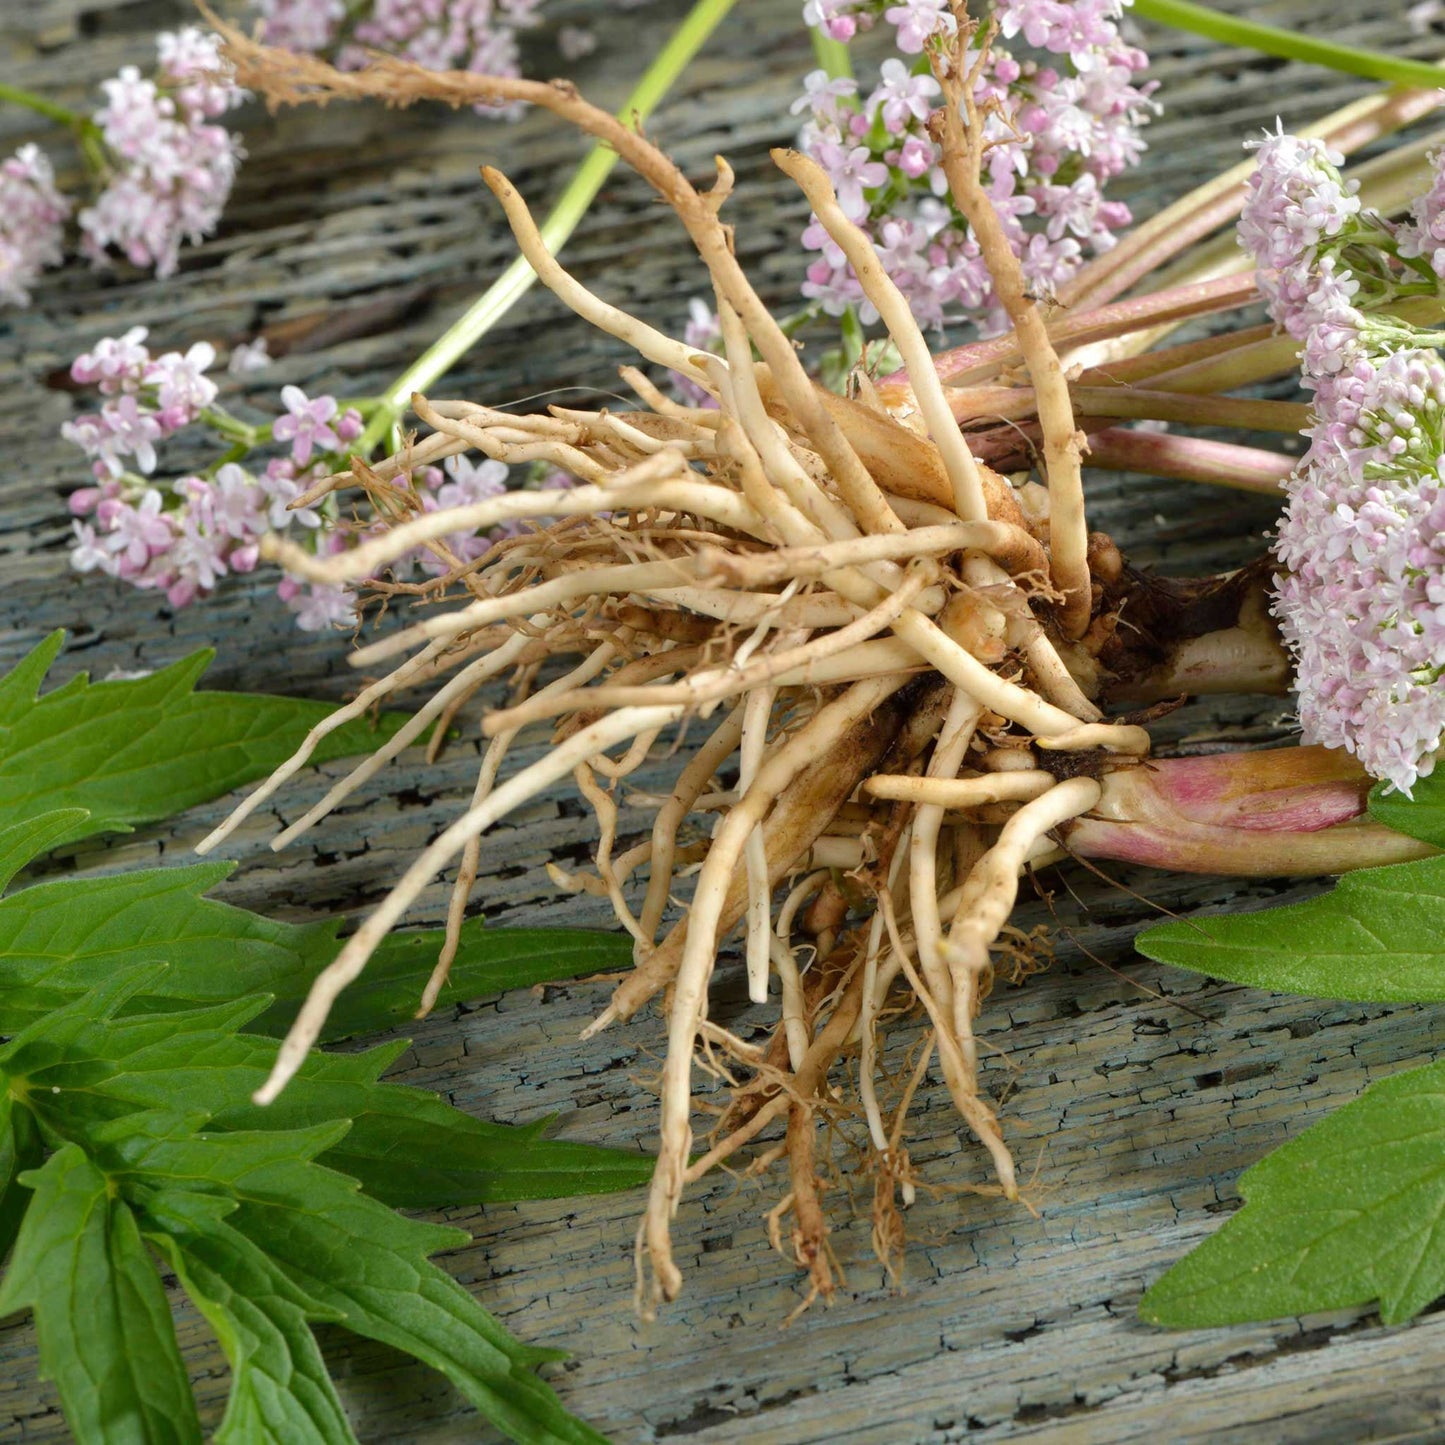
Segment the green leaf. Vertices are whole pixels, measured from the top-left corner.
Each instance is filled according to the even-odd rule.
[[[1445,850],[1445,766],[1430,775],[1417,781],[1410,799],[1383,782],[1372,789],[1369,799],[1369,814],[1384,825]]]
[[[36,857],[56,846],[66,838],[75,836],[75,830],[84,824],[89,815],[86,809],[72,808],[55,810],[0,828],[0,893],[8,885],[17,873]]]
[[[475,1120],[424,1089],[378,1082],[405,1042],[357,1053],[312,1055],[278,1101],[262,1109],[250,1097],[269,1074],[279,1045],[236,1030],[265,1006],[265,998],[183,1013],[116,1018],[111,1015],[161,970],[133,970],[33,1025],[0,1052],[0,1071],[22,1081],[36,1116],[60,1138],[137,1111],[172,1110],[199,1115],[214,1128],[237,1130],[299,1130],[342,1118],[353,1121],[348,1134],[324,1156],[324,1163],[359,1180],[373,1196],[394,1207],[423,1208],[612,1191],[644,1184],[652,1171],[649,1156],[586,1144],[542,1140],[533,1131]]]
[[[331,1167],[355,1128],[343,1109],[397,1126],[389,1168],[404,1173],[413,1166],[402,1126],[416,1128],[426,1149],[465,1154],[468,1120],[423,1091],[375,1082],[396,1049],[313,1057],[277,1107],[257,1110],[247,1095],[275,1058],[277,1042],[235,1032],[267,1002],[263,998],[162,1015],[116,1016],[165,966],[135,967],[44,1018],[0,1049],[0,1093],[14,1115],[27,1114],[59,1151],[20,1181],[35,1190],[0,1295],[0,1311],[35,1304],[46,1368],[80,1377],[70,1359],[91,1346],[67,1320],[72,1299],[116,1297],[132,1311],[162,1295],[136,1225],[164,1252],[215,1328],[233,1364],[234,1386],[222,1442],[350,1441],[351,1437],[308,1326],[326,1320],[393,1345],[442,1371],[498,1426],[520,1441],[593,1445],[601,1438],[568,1415],[531,1368],[557,1355],[521,1345],[428,1258],[436,1250],[468,1242],[464,1232],[406,1220]],[[62,1380],[67,1413],[78,1436],[86,1442],[84,1406]],[[136,1354],[168,1391],[147,1336]],[[106,1418],[125,1419],[120,1404]]]
[[[276,1133],[196,1133],[187,1120],[153,1113],[105,1126],[94,1134],[109,1171],[127,1191],[194,1190],[199,1186],[236,1204],[225,1223],[273,1262],[296,1289],[342,1319],[348,1329],[399,1348],[440,1370],[491,1420],[516,1440],[535,1445],[606,1445],[601,1436],[566,1413],[549,1387],[531,1373],[531,1366],[557,1355],[521,1346],[428,1256],[469,1241],[464,1232],[405,1219],[359,1191],[355,1183],[313,1161],[339,1138],[335,1127]]]
[[[25,1214],[7,1276],[0,1285],[0,1316],[28,1305],[34,1309],[42,1372],[56,1383],[70,1429],[81,1445],[184,1445],[201,1440],[201,1431],[165,1295],[128,1203],[111,1196],[108,1179],[73,1143],[58,1150],[42,1168],[27,1173],[24,1180],[34,1191],[34,1204]]]
[[[463,924],[459,951],[438,1005],[600,973],[632,968],[632,941],[623,933],[579,929],[485,928],[480,918]],[[341,994],[328,1021],[328,1039],[402,1026],[414,1019],[420,990],[439,955],[444,935],[442,930],[410,930],[392,933],[376,951],[360,979]],[[292,979],[287,988],[266,985],[278,994],[276,1013],[288,1023],[305,994]],[[271,1020],[264,1016],[260,1027],[269,1028]]]
[[[90,684],[84,674],[40,697],[39,686],[63,644],[65,634],[56,631],[0,681],[0,827],[31,820],[43,811],[77,807],[90,813],[49,845],[158,820],[266,775],[293,753],[307,731],[334,711],[328,704],[277,697],[193,690],[214,655],[205,650],[145,678]],[[352,722],[323,739],[312,756],[318,762],[372,749],[402,726],[404,714],[387,714],[376,727]]]
[[[217,1196],[180,1190],[162,1190],[147,1198],[148,1238],[163,1253],[189,1295],[211,1325],[231,1364],[232,1384],[225,1415],[214,1438],[217,1445],[356,1445],[354,1437],[309,1326],[310,1321],[340,1321],[340,1315],[301,1291],[267,1255],[225,1221],[236,1205]]]
[[[1403,1323],[1445,1293],[1445,1062],[1388,1077],[1247,1171],[1239,1182],[1246,1204],[1222,1229],[1165,1274],[1145,1295],[1139,1310],[1144,1320],[1177,1328],[1214,1326],[1365,1305],[1378,1300],[1385,1324]]]
[[[1149,958],[1258,988],[1330,998],[1364,1001],[1425,1001],[1445,999],[1445,856],[1347,873],[1330,893],[1309,900],[1259,912],[1171,921],[1147,930],[1136,939],[1136,948]]]
[[[118,970],[161,959],[170,965],[128,1007],[152,1012],[269,992],[278,1000],[254,1026],[265,1033],[283,1034],[316,974],[332,960],[340,946],[338,920],[299,925],[273,921],[202,896],[231,872],[232,863],[209,863],[106,877],[50,880],[0,900],[0,1034],[16,1033]],[[623,935],[582,930],[487,929],[476,919],[463,926],[461,946],[444,999],[469,998],[629,965],[630,943]],[[359,983],[344,995],[327,1026],[326,1040],[389,1028],[414,1014],[417,999],[442,944],[441,929],[397,933],[383,943]]]

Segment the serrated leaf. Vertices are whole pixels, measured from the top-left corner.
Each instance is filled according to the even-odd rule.
[[[181,1189],[152,1193],[146,1201],[147,1237],[164,1254],[186,1291],[213,1328],[231,1366],[232,1384],[224,1418],[214,1437],[215,1445],[355,1445],[355,1439],[308,1323],[314,1321],[339,1321],[340,1315],[302,1292],[264,1253],[226,1222],[235,1204],[215,1196]]]
[[[55,810],[0,828],[0,892],[4,891],[15,875],[31,861],[69,837],[75,836],[74,830],[84,824],[89,815],[85,808],[69,808]]]
[[[612,1191],[644,1184],[652,1171],[649,1156],[591,1145],[538,1139],[533,1132],[476,1120],[421,1088],[377,1082],[404,1043],[356,1053],[310,1055],[296,1079],[274,1104],[261,1108],[250,1100],[273,1066],[278,1044],[236,1030],[265,1006],[264,997],[183,1013],[115,1018],[111,1015],[160,971],[135,968],[33,1025],[0,1051],[0,1070],[23,1083],[36,1116],[61,1137],[130,1113],[168,1109],[197,1114],[217,1129],[286,1131],[349,1118],[353,1126],[322,1162],[359,1180],[371,1195],[396,1208],[429,1208]]]
[[[274,921],[202,896],[235,866],[221,862],[95,878],[50,880],[0,900],[0,1034],[13,1034],[98,983],[112,971],[162,959],[170,966],[129,1007],[155,1012],[268,992],[278,1000],[252,1027],[264,1033],[283,1034],[316,974],[330,962],[340,947],[338,920],[299,925]],[[631,964],[630,943],[623,935],[582,930],[488,929],[476,919],[466,923],[446,998],[470,998]],[[325,1040],[385,1029],[411,1014],[443,941],[441,929],[401,932],[384,941],[355,990],[348,990],[328,1023]]]
[[[108,1179],[73,1143],[58,1150],[43,1167],[24,1176],[35,1197],[20,1229],[10,1266],[0,1287],[0,1316],[28,1305],[34,1310],[42,1373],[55,1381],[69,1425],[80,1445],[200,1445],[201,1431],[165,1294],[127,1202],[112,1197]]]
[[[1328,998],[1362,1001],[1424,1001],[1445,999],[1445,856],[1347,873],[1330,893],[1302,902],[1257,912],[1171,921],[1146,930],[1135,941],[1136,948],[1150,959],[1260,988]]]
[[[1371,816],[1384,825],[1445,850],[1445,767],[1441,767],[1427,777],[1418,780],[1409,799],[1386,784],[1378,784],[1371,790],[1368,807]]]
[[[1445,1063],[1437,1063],[1372,1084],[1362,1095],[1244,1173],[1239,1184],[1246,1203],[1221,1230],[1164,1275],[1144,1296],[1139,1312],[1146,1321],[1180,1328],[1214,1326],[1365,1305],[1378,1300],[1385,1324],[1405,1322],[1445,1292]]]
[[[149,1115],[95,1132],[108,1171],[128,1190],[204,1189],[237,1203],[225,1222],[269,1258],[302,1293],[340,1315],[348,1329],[399,1348],[440,1370],[497,1426],[527,1445],[605,1445],[604,1438],[566,1413],[548,1386],[530,1372],[531,1366],[556,1355],[520,1345],[428,1256],[467,1241],[464,1232],[405,1219],[360,1192],[355,1183],[313,1161],[337,1139],[332,1129],[266,1133],[196,1133],[174,1116]]]
[[[64,642],[64,632],[55,632],[0,681],[0,827],[28,820],[43,810],[78,807],[90,812],[58,841],[67,841],[161,819],[268,774],[293,752],[308,731],[334,709],[323,703],[248,694],[193,691],[214,654],[205,650],[144,678],[92,684],[82,675],[40,697],[38,688]],[[312,757],[319,762],[373,749],[403,725],[404,714],[387,714],[375,725],[352,722],[322,740]]]

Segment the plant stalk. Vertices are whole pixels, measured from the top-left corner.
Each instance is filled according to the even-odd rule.
[[[1298,464],[1298,458],[1281,453],[1202,438],[1111,427],[1089,436],[1088,465],[1217,485],[1278,498],[1283,482]]]
[[[1445,86],[1445,67],[1329,41],[1234,16],[1185,0],[1135,0],[1134,15],[1212,40],[1384,82],[1434,88]]]

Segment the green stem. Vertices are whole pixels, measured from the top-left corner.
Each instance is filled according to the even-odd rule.
[[[1289,59],[1293,59],[1376,80],[1431,88],[1445,85],[1445,67],[1317,39],[1292,31],[1235,17],[1185,0],[1134,0],[1134,15],[1230,45],[1234,45]]]
[[[270,431],[266,426],[248,424],[218,407],[209,407],[201,411],[199,419],[223,438],[236,444],[248,451],[269,439]]]
[[[817,27],[810,27],[810,37],[814,54],[818,64],[826,72],[830,79],[854,78],[849,51],[844,43],[826,36]]]
[[[425,391],[488,332],[538,279],[530,264],[520,255],[441,337],[420,356],[387,389],[354,451],[365,456],[381,444],[416,391]],[[617,113],[623,123],[642,125],[734,4],[736,0],[698,0]],[[599,143],[589,152],[540,229],[544,245],[552,254],[560,250],[585,214],[618,159],[615,152]]]
[[[23,88],[0,82],[0,102],[8,102],[22,106],[57,123],[78,131],[91,127],[93,123],[79,113]]]

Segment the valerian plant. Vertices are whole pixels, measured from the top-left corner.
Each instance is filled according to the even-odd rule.
[[[647,1162],[635,1154],[542,1138],[543,1124],[517,1129],[474,1119],[423,1090],[379,1082],[407,1041],[347,1054],[313,1054],[284,1109],[260,1110],[249,1096],[266,1077],[307,982],[337,946],[337,921],[282,925],[204,897],[231,867],[206,865],[37,882],[0,900],[0,1085],[0,1262],[0,1313],[33,1308],[42,1359],[78,1440],[199,1439],[201,1431],[156,1263],[172,1269],[225,1348],[234,1376],[220,1441],[354,1439],[309,1326],[335,1322],[404,1350],[440,1370],[499,1427],[520,1441],[600,1441],[600,1437],[565,1413],[530,1368],[556,1355],[519,1345],[428,1257],[467,1235],[405,1220],[391,1211],[626,1188],[645,1179]],[[329,713],[320,703],[193,691],[205,653],[152,676],[90,685],[84,676],[41,696],[37,690],[63,639],[55,634],[0,682],[0,891],[31,861],[60,844],[167,816],[268,770]],[[460,933],[454,985],[476,995],[616,965],[618,940],[586,931],[486,929],[475,919]],[[328,1039],[390,1027],[412,998],[442,935],[421,930],[394,937],[373,990],[327,1028]],[[337,757],[401,733],[405,719],[391,716],[378,728],[356,720],[317,739],[316,757]]]
[[[1049,245],[1054,195],[1033,197],[1037,248],[992,167],[1045,101],[996,78],[998,29],[1052,49],[1050,19],[1093,27],[1060,47],[1080,74],[1114,41],[1120,5],[1002,4],[986,26],[961,6],[920,0],[881,12],[919,64],[855,107],[845,87],[809,87],[858,154],[773,152],[809,202],[824,253],[847,271],[903,364],[892,376],[860,365],[841,396],[816,385],[742,270],[721,213],[734,182],[725,161],[701,191],[655,146],[563,86],[430,72],[393,60],[353,73],[227,35],[241,80],[276,103],[354,99],[538,104],[612,146],[676,212],[712,281],[720,339],[716,353],[671,338],[595,296],[559,265],[516,190],[497,169],[482,171],[536,274],[576,313],[697,389],[684,405],[636,366],[621,372],[642,403],[631,411],[553,408],[535,416],[417,395],[412,408],[430,432],[379,464],[357,461],[297,499],[303,507],[349,489],[389,523],[332,559],[268,539],[262,550],[318,584],[386,584],[385,569],[437,537],[528,519],[535,524],[425,590],[457,602],[358,650],[364,668],[401,658],[369,691],[377,699],[441,671],[438,711],[510,669],[566,655],[567,667],[485,719],[488,748],[469,807],[421,855],[312,987],[257,1102],[280,1103],[332,1008],[430,880],[459,859],[451,918],[462,918],[489,828],[569,776],[600,821],[595,871],[558,880],[608,899],[633,942],[635,964],[589,1032],[618,1024],[660,996],[668,1013],[660,1153],[638,1239],[643,1310],[680,1291],[670,1225],[687,1186],[756,1143],[788,1172],[774,1226],[819,1296],[836,1289],[817,1152],[820,1125],[862,1119],[882,1251],[898,1243],[897,1203],[912,1197],[906,1114],[930,1056],[1009,1200],[1022,1192],[1004,1127],[981,1079],[974,1023],[1000,967],[1031,967],[1032,940],[1009,927],[1021,873],[1071,855],[1251,876],[1361,873],[1339,907],[1395,904],[1417,921],[1437,884],[1437,837],[1369,793],[1377,778],[1404,795],[1430,779],[1441,743],[1435,474],[1445,447],[1431,328],[1443,315],[1433,139],[1401,149],[1360,184],[1338,171],[1345,155],[1428,114],[1437,96],[1401,90],[1358,102],[1299,138],[1277,133],[1244,168],[1206,184],[1061,276],[1029,275],[1027,254]],[[1217,579],[1158,578],[1131,567],[1119,540],[1088,529],[1082,462],[1280,495],[1290,504],[1277,556]],[[933,355],[910,303],[908,269],[867,210],[888,184],[869,148],[896,122],[927,141],[961,255],[979,261],[1001,334]],[[1148,725],[1182,693],[1282,693],[1298,681],[1306,745],[1230,756],[1157,758]],[[402,519],[414,471],[467,453],[555,464],[576,483]],[[753,999],[778,998],[774,1037],[758,1048],[708,1018],[708,990],[723,939],[739,929]],[[617,789],[673,728],[703,730],[639,838],[618,838]],[[913,1082],[886,1112],[878,1078],[879,1030],[922,1013],[928,1025]],[[695,1153],[693,1083],[699,1044],[731,1095]],[[1222,424],[1277,438],[1310,428],[1309,456],[1191,436],[1175,429]],[[1185,320],[1236,313],[1265,299],[1273,322],[1183,342],[1167,340]],[[501,770],[521,728],[551,722],[552,748],[510,777]],[[1231,394],[1302,367],[1312,405]],[[1362,1266],[1397,1311],[1422,1295]],[[281,782],[278,776],[203,843],[210,849]],[[1247,257],[1207,239],[1240,216]],[[815,25],[880,7],[813,4]],[[685,914],[670,905],[686,875],[695,879]]]

